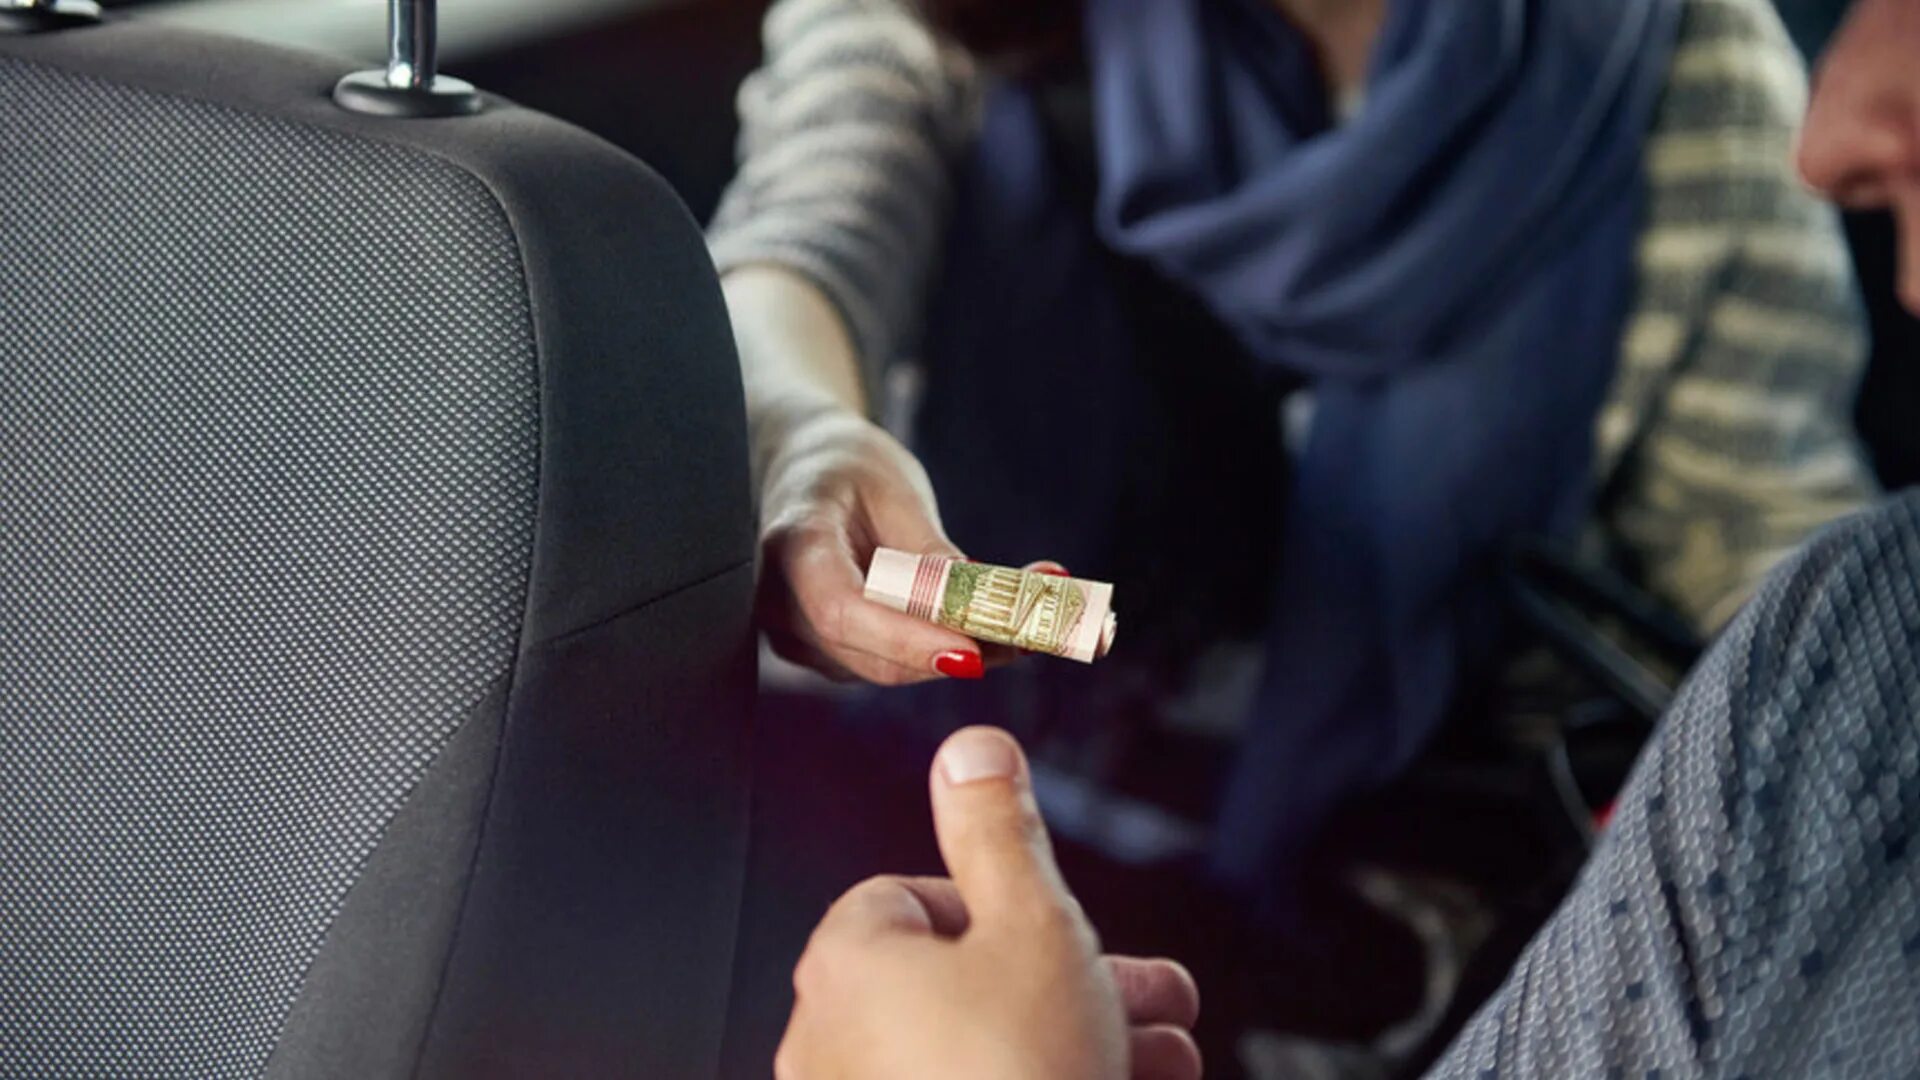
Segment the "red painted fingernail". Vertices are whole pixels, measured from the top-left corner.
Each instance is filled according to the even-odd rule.
[[[1070,577],[1072,575],[1063,567],[1058,568],[1046,567],[1037,568],[1035,572],[1052,576]]]
[[[978,653],[956,650],[939,653],[934,657],[933,666],[936,671],[949,678],[974,680],[983,678],[984,670],[982,658]]]

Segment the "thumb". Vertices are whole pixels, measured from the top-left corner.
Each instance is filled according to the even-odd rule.
[[[949,737],[938,752],[930,780],[934,825],[943,860],[965,905],[972,927],[1051,921],[1063,911],[1077,911],[1062,882],[1031,789],[1028,767],[1017,743],[1008,733],[989,727],[968,727]]]

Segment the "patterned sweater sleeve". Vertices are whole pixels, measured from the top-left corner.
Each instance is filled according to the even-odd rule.
[[[1571,892],[1428,1080],[1555,1078],[1911,1077],[1920,1053],[1920,845],[1909,843],[1920,827],[1920,664],[1912,614],[1920,603],[1920,498],[1909,494],[1827,530],[1770,578],[1689,678],[1634,768],[1606,834]]]
[[[1705,629],[1723,624],[1770,566],[1819,526],[1873,498],[1874,484],[1852,434],[1850,406],[1865,356],[1865,339],[1851,265],[1835,213],[1803,189],[1792,172],[1792,142],[1805,106],[1805,73],[1771,5],[1762,0],[1688,0],[1667,86],[1646,147],[1650,211],[1638,254],[1639,299],[1626,331],[1619,377],[1598,429],[1602,476],[1617,492],[1605,525],[1650,586]]]
[[[739,91],[740,166],[709,229],[709,245],[721,272],[748,264],[773,264],[801,274],[820,287],[841,312],[870,381],[881,366],[911,344],[940,245],[950,194],[953,159],[969,141],[977,122],[979,90],[972,62],[961,50],[942,43],[898,0],[778,0],[763,22],[765,60]]]

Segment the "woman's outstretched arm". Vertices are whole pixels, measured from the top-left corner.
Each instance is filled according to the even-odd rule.
[[[982,652],[969,638],[866,603],[861,596],[862,573],[875,546],[953,553],[923,469],[899,443],[872,422],[879,371],[912,340],[935,259],[950,189],[950,161],[971,135],[974,90],[971,63],[894,0],[781,0],[764,22],[766,61],[740,92],[742,164],[709,230],[741,354],[762,519],[761,620],[780,654],[833,676],[892,685],[940,676],[979,677]]]

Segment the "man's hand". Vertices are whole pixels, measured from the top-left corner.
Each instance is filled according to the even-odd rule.
[[[1201,1059],[1188,1031],[1198,1015],[1199,997],[1190,976],[1174,962],[1100,956],[1094,932],[1060,877],[1032,797],[1023,756],[1012,738],[992,728],[969,728],[951,737],[939,752],[930,780],[936,833],[952,879],[875,878],[843,895],[820,924],[795,972],[796,1006],[774,1064],[777,1080],[947,1080],[1197,1080]]]
[[[1920,0],[1856,0],[1846,22],[1822,56],[1798,153],[1798,167],[1805,181],[1844,207],[1856,209],[1892,208],[1900,231],[1900,297],[1907,308],[1920,315],[1920,65]]]

